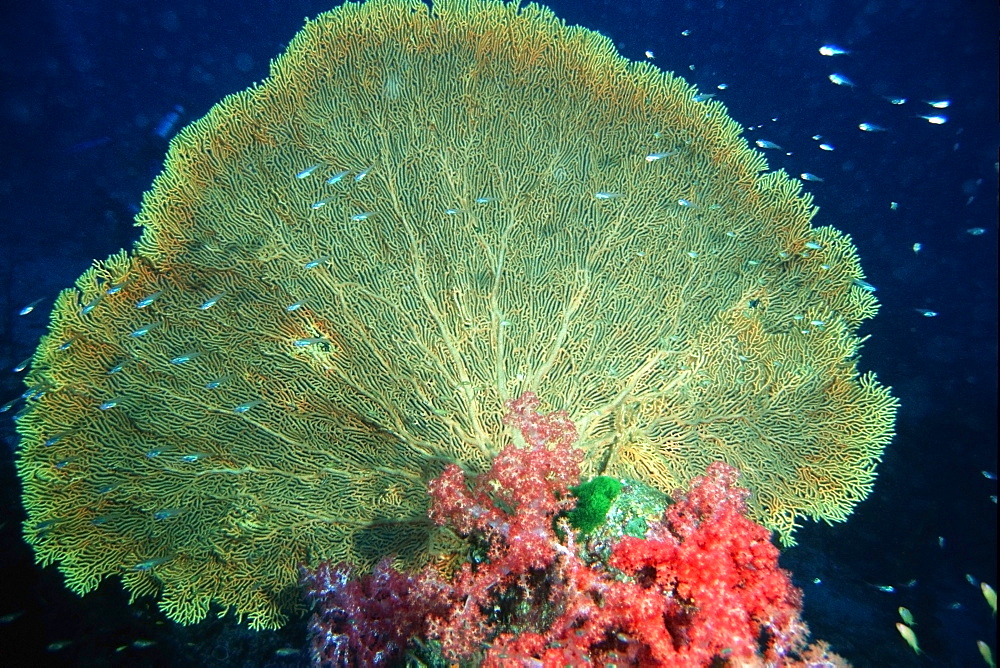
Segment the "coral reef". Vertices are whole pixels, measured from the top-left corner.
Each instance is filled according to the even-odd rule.
[[[428,520],[427,483],[452,464],[469,473],[484,472],[506,441],[504,402],[530,389],[570,415],[578,430],[582,474],[641,480],[666,492],[683,485],[717,459],[738,468],[751,491],[750,515],[791,542],[797,517],[842,521],[872,487],[876,463],[892,433],[895,402],[871,375],[857,372],[858,325],[877,311],[850,239],[830,227],[814,227],[812,200],[783,172],[770,173],[720,103],[697,101],[693,87],[647,63],[631,63],[598,33],[566,25],[543,6],[480,0],[371,0],[342,5],[306,24],[261,84],[227,98],[178,134],[136,220],[144,230],[137,246],[94,265],[59,297],[28,377],[28,404],[18,421],[26,537],[41,564],[57,563],[71,589],[82,594],[117,575],[133,596],[156,595],[169,617],[185,624],[230,609],[255,628],[276,628],[299,608],[297,563],[330,560],[369,569],[391,553],[400,567],[417,568],[455,548],[453,536]]]

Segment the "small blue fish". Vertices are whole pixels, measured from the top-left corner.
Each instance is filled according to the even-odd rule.
[[[32,528],[35,531],[46,531],[54,526],[58,523],[63,521],[63,518],[55,518],[43,521],[42,521],[35,524]]]
[[[889,102],[894,105],[901,105],[907,103],[907,98],[899,97],[883,96],[885,100]]]
[[[926,104],[934,108],[939,109],[947,108],[951,105],[951,101],[947,99],[941,99],[939,100],[926,101]]]
[[[114,284],[106,290],[106,295],[112,295],[116,294],[135,281],[137,277],[127,277],[121,281]]]
[[[326,184],[331,185],[335,184],[339,182],[350,173],[349,170],[344,170],[333,175],[326,180]]]
[[[926,120],[931,124],[940,125],[947,123],[948,119],[945,115],[918,115],[918,119],[919,118]]]
[[[862,279],[857,278],[852,281],[853,285],[860,288],[865,291],[870,292],[876,292],[877,288],[873,285]]]
[[[227,294],[225,290],[213,296],[201,304],[198,308],[201,310],[206,310],[213,307],[215,305]]]
[[[329,260],[331,256],[327,255],[305,263],[304,268],[308,270],[315,268]]]
[[[21,316],[27,315],[33,311],[44,299],[44,297],[38,299],[23,307],[19,310],[18,315]]]
[[[374,215],[374,212],[361,212],[351,216],[351,221],[358,222],[363,221],[370,217],[370,216]]]
[[[608,200],[618,198],[622,196],[620,193],[609,192],[605,191],[599,191],[594,194],[594,198],[601,200]]]
[[[184,508],[168,508],[155,511],[153,514],[154,520],[160,520],[167,519],[178,516],[184,512]]]
[[[132,566],[130,570],[137,571],[148,571],[156,567],[173,559],[173,556],[163,556],[149,559]]]
[[[181,105],[175,105],[172,110],[163,116],[156,125],[153,130],[153,134],[163,139],[169,139],[185,110]]]
[[[6,614],[0,617],[0,624],[8,624],[14,621],[23,615],[24,611],[23,610]]]
[[[693,96],[692,100],[697,103],[705,102],[715,97],[717,95],[715,94],[700,93]]]
[[[102,403],[99,407],[100,410],[105,411],[110,409],[118,405],[125,398],[122,396],[117,396]]]
[[[135,330],[128,335],[132,338],[137,338],[141,337],[145,335],[157,327],[162,324],[162,321],[157,321],[152,323],[145,325]]]
[[[858,127],[861,131],[870,132],[885,132],[886,128],[876,124],[868,122],[861,122]]]
[[[316,210],[326,205],[331,198],[326,198],[315,202],[311,205],[311,209]]]
[[[40,384],[35,384],[30,387],[22,394],[20,398],[27,400],[35,399],[44,394],[43,386]]]
[[[813,241],[809,241],[804,244],[805,248],[813,250],[819,250],[823,248],[821,244]]]
[[[163,291],[164,290],[160,290],[144,298],[137,302],[135,306],[137,309],[141,309],[147,307],[153,303],[158,297],[162,295]]]
[[[125,367],[126,361],[123,361],[118,363],[110,369],[108,370],[107,375],[113,375],[119,372]]]
[[[359,172],[354,178],[354,182],[359,182],[365,178],[369,173],[374,166],[369,166],[369,167]]]
[[[820,47],[819,49],[819,53],[824,56],[831,56],[846,55],[851,52],[832,44],[828,44]]]
[[[987,229],[980,227],[972,227],[974,228],[969,228],[965,230],[968,235],[975,236],[980,236],[986,233]]]
[[[71,431],[67,430],[58,433],[47,439],[44,443],[44,447],[50,447],[56,444],[68,435],[72,433]]]
[[[855,87],[855,84],[850,79],[843,75],[837,73],[833,73],[828,76],[829,80],[833,83],[840,86]]]
[[[183,454],[180,458],[182,461],[192,463],[204,458],[210,457],[211,455],[207,453],[198,452],[184,455]]]
[[[208,382],[204,385],[206,389],[216,389],[222,385],[226,381],[232,378],[232,374],[227,374]]]
[[[824,182],[823,178],[818,176],[807,172],[800,174],[800,178],[805,181],[820,182]]]
[[[782,150],[781,146],[773,142],[766,140],[756,140],[755,144],[759,147],[763,149]]]
[[[831,151],[836,150],[834,146],[828,143],[822,143],[818,145],[820,149],[826,151]]]
[[[938,312],[927,309],[921,308],[914,308],[915,311],[919,313],[925,317],[936,317],[938,314]]]
[[[652,162],[666,158],[674,155],[677,151],[669,151],[665,152],[661,152],[651,153],[645,156],[645,160],[648,162]]]
[[[90,313],[102,300],[104,296],[103,294],[99,294],[92,299],[85,305],[80,310],[81,315],[86,315]]]
[[[12,373],[19,373],[25,370],[30,364],[32,360],[32,357],[29,357],[18,364],[12,368]]]
[[[479,197],[474,200],[476,204],[483,204],[495,201],[495,198],[491,197],[487,197],[483,196],[484,197]]]
[[[304,179],[308,177],[315,172],[318,168],[322,166],[322,163],[317,163],[297,173],[295,176],[298,179]]]
[[[693,208],[698,206],[691,201],[683,198],[679,198],[678,201],[678,205],[689,208]]]
[[[175,357],[170,360],[170,364],[177,365],[183,364],[199,357],[203,354],[194,350],[190,352],[184,353]]]
[[[986,479],[995,481],[997,478],[997,473],[983,470],[982,469],[981,473]]]
[[[242,414],[259,405],[264,402],[261,400],[252,400],[239,405],[234,408],[233,411],[238,414]]]
[[[286,312],[294,312],[300,308],[305,304],[304,300],[300,300],[286,307],[285,308]],[[305,268],[309,268],[308,266]]]
[[[294,346],[299,347],[307,347],[311,345],[326,342],[326,339],[322,337],[314,337],[310,338],[304,338],[294,341]]]

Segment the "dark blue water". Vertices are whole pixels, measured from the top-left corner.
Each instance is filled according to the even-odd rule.
[[[784,148],[767,152],[772,166],[825,179],[806,183],[820,208],[816,221],[851,233],[882,305],[881,315],[864,326],[863,369],[873,369],[901,400],[896,439],[887,450],[874,493],[845,525],[806,525],[782,559],[805,592],[805,615],[815,633],[858,666],[982,665],[974,642],[980,638],[995,647],[995,625],[978,587],[967,583],[966,574],[996,584],[996,487],[981,471],[996,472],[997,338],[997,8],[986,0],[749,2],[565,1],[550,4],[562,18],[606,33],[627,57],[640,60],[649,49],[660,67],[676,71],[724,101],[751,141],[764,138]],[[0,404],[21,393],[20,378],[7,372],[30,354],[45,325],[50,300],[26,317],[15,316],[20,307],[70,284],[92,261],[131,243],[137,235],[130,222],[165,153],[164,117],[181,106],[180,124],[201,116],[219,99],[260,79],[303,22],[331,5],[305,0],[152,4],[109,0],[78,2],[41,1],[0,9],[0,365]],[[0,664],[163,665],[296,665],[297,658],[275,658],[276,648],[302,645],[303,626],[257,635],[217,620],[186,628],[167,623],[147,601],[131,605],[114,581],[82,600],[66,591],[55,568],[38,569],[20,535],[20,493],[12,465],[13,428],[5,418],[0,487]],[[917,659],[894,628],[900,604],[912,610],[926,658]],[[848,56],[823,57],[817,49],[828,42],[852,50]],[[849,77],[856,86],[836,86],[827,79],[832,72]],[[861,122],[878,123],[886,132],[861,132]],[[947,123],[932,124],[918,115],[947,115]],[[934,109],[924,101],[951,100],[948,108]],[[907,103],[893,106],[885,97],[905,97]],[[131,645],[136,639],[156,642],[142,649]]]

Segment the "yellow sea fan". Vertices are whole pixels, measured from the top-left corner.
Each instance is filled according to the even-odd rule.
[[[504,401],[529,389],[577,421],[588,472],[636,476],[670,491],[719,458],[741,468],[755,516],[790,541],[797,516],[842,521],[870,489],[877,460],[891,435],[895,401],[870,377],[856,374],[857,325],[876,310],[849,239],[829,227],[812,228],[812,201],[783,173],[762,173],[766,166],[718,102],[696,102],[688,84],[645,63],[629,63],[598,33],[564,25],[546,8],[479,0],[436,2],[374,0],[342,6],[306,24],[262,84],[228,98],[179,134],[137,220],[145,229],[135,249],[98,263],[60,296],[27,382],[38,391],[19,423],[27,537],[41,563],[56,563],[80,594],[117,574],[135,596],[158,592],[167,615],[186,624],[230,608],[256,628],[276,627],[298,604],[296,565],[330,558],[367,566],[389,553],[405,566],[448,561],[457,546],[427,522],[425,484],[450,461],[480,471],[508,439],[501,422]]]

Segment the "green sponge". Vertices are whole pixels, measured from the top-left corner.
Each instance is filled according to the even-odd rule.
[[[570,490],[577,498],[577,506],[568,514],[571,525],[583,533],[588,533],[603,523],[612,503],[621,491],[621,483],[617,479],[606,476],[599,476]]]

